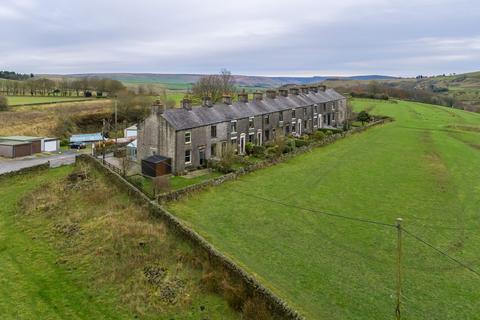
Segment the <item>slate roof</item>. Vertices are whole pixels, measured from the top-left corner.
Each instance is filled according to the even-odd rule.
[[[217,123],[245,118],[302,107],[344,99],[344,97],[332,89],[328,89],[317,93],[311,91],[308,94],[302,93],[295,95],[290,94],[286,97],[277,95],[275,99],[268,98],[264,95],[263,99],[258,101],[253,100],[246,103],[236,102],[231,105],[227,105],[223,103],[216,104],[211,107],[194,107],[190,110],[182,108],[172,109],[168,109],[161,115],[177,130],[183,130]]]
[[[153,155],[147,158],[142,160],[146,162],[155,164],[163,162],[170,159],[170,158],[158,155]]]

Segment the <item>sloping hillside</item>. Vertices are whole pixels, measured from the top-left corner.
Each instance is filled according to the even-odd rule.
[[[99,77],[108,78],[121,81],[127,84],[163,84],[167,89],[176,90],[187,89],[200,78],[203,74],[165,74],[143,73],[104,73],[100,74],[74,74],[64,75],[71,78],[82,77]],[[274,77],[260,76],[238,75],[234,75],[234,79],[237,85],[241,87],[254,88],[272,88],[281,86],[287,84],[306,84],[319,82],[330,78],[356,80],[376,80],[395,79],[394,77],[375,75],[370,75],[346,77],[312,76],[314,77]],[[40,75],[52,78],[56,78],[61,77],[61,75]]]
[[[150,215],[148,208],[140,206],[98,172],[85,167],[63,167],[11,177],[0,177],[0,311],[1,319],[97,319],[239,319],[240,315],[229,307],[227,300],[208,290],[202,274],[202,260],[189,243],[178,237],[164,224]]]
[[[418,78],[389,79],[351,80],[342,79],[328,80],[323,83],[330,87],[337,88],[342,91],[348,92],[356,87],[360,87],[367,88],[371,80],[375,80],[379,83],[391,88],[396,88],[404,90],[417,90],[422,91],[443,97],[449,97],[453,98],[460,103],[461,108],[472,111],[480,111],[480,72],[469,73],[456,75]]]
[[[480,171],[473,169],[480,167],[480,114],[412,102],[353,99],[355,111],[368,109],[372,113],[393,116],[396,121],[350,137],[273,167],[258,171],[169,205],[170,210],[183,219],[220,249],[224,251],[310,319],[333,319],[350,320],[393,319],[395,312],[396,230],[394,224],[397,217],[402,217],[406,229],[476,270],[480,269],[479,252],[480,243],[478,209],[480,198]],[[478,317],[480,294],[480,278],[412,237],[404,234],[403,273],[404,277],[402,319],[474,319]],[[354,218],[375,221],[367,224]],[[346,216],[353,219],[341,219],[334,214]]]

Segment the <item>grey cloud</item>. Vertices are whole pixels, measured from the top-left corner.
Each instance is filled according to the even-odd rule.
[[[480,4],[476,1],[431,0],[409,1],[364,0],[322,1],[306,0],[290,1],[256,0],[233,1],[209,0],[202,1],[188,0],[166,1],[143,0],[129,1],[86,0],[78,1],[44,0],[2,0],[0,6],[0,68],[24,72],[47,73],[96,72],[162,72],[203,73],[216,72],[224,66],[235,73],[275,75],[341,75],[374,73],[400,75],[431,74],[477,70],[480,53],[480,32],[477,27],[480,16]]]

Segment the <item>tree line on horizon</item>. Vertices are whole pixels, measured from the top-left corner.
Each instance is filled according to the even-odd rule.
[[[0,79],[0,94],[11,96],[19,95],[26,96],[79,96],[90,97],[94,91],[99,97],[106,93],[112,95],[127,88],[120,81],[111,79],[92,77],[87,77],[75,79],[63,78],[56,80],[45,78],[40,78],[31,77],[22,80]]]

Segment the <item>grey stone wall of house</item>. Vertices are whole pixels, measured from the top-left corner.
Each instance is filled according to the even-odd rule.
[[[151,113],[143,122],[138,125],[138,130],[137,137],[138,141],[137,146],[137,156],[140,160],[155,154],[169,157],[175,160],[175,146],[176,134],[175,129],[168,125],[165,119],[161,117],[162,112],[162,108],[155,104],[152,108]],[[175,167],[173,166],[172,170],[174,171]]]
[[[273,139],[280,132],[297,135],[311,133],[318,128],[328,126],[341,126],[345,119],[346,99],[331,90],[329,94],[335,93],[333,100],[317,103],[309,102],[308,93],[310,89],[302,88],[301,90],[291,89],[289,95],[282,95],[280,100],[272,101],[276,95],[255,93],[253,101],[232,105],[205,105],[192,110],[191,105],[184,105],[182,109],[164,115],[161,107],[157,105],[152,107],[152,112],[139,127],[138,136],[138,158],[142,159],[153,154],[157,154],[172,158],[172,172],[181,174],[187,170],[195,169],[205,164],[207,160],[213,157],[220,157],[226,146],[232,145],[239,153],[243,153],[246,143],[263,144]],[[225,120],[216,123],[212,122],[202,125],[203,119],[216,116],[227,108],[247,108],[231,110],[239,114],[246,114],[242,110],[247,111],[264,102],[268,104],[274,102],[278,106],[248,117],[244,116]],[[216,128],[216,135],[212,138],[212,125]],[[236,124],[233,132],[232,123]],[[186,133],[190,138],[186,140]],[[253,126],[250,124],[253,117]],[[280,111],[270,111],[276,109]]]

